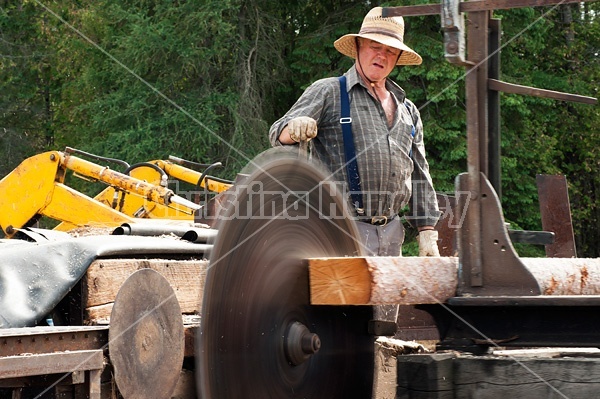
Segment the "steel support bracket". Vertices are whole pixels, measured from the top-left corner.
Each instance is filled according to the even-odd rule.
[[[480,195],[476,197],[458,196],[458,215],[466,215],[466,222],[461,223],[458,230],[457,239],[459,258],[459,271],[458,294],[463,295],[507,296],[512,295],[528,296],[541,294],[541,289],[537,281],[521,260],[515,250],[510,239],[498,196],[485,175],[480,174]],[[477,225],[467,222],[474,219],[479,220],[480,233],[481,263],[480,268],[474,267],[469,253],[471,245],[469,229]],[[469,190],[468,173],[458,175],[456,186],[457,193],[465,192]],[[481,280],[482,285],[472,285],[472,279]],[[479,206],[473,206],[472,201],[479,201]],[[472,215],[475,211],[480,211],[480,215]]]

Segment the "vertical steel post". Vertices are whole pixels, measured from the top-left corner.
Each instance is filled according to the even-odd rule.
[[[488,121],[489,127],[488,166],[489,170],[488,179],[497,193],[499,199],[502,200],[501,179],[501,135],[500,112],[500,92],[493,90],[488,90]],[[501,41],[500,39],[501,25],[500,19],[493,18],[489,20],[489,54],[489,78],[498,80],[500,77],[500,49]]]
[[[487,137],[487,118],[488,94],[487,87],[488,69],[487,65],[488,47],[488,28],[489,10],[469,13],[467,21],[469,39],[467,45],[468,62],[473,66],[467,67],[466,84],[467,126],[467,153],[468,175],[468,188],[471,194],[471,200],[468,206],[466,225],[469,245],[461,255],[462,268],[470,275],[464,275],[471,287],[483,286],[482,264],[481,203],[480,173],[487,175],[488,142]]]

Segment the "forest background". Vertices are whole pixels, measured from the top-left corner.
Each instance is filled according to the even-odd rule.
[[[395,6],[432,2],[419,0],[385,2],[330,0],[76,0],[0,0],[0,176],[6,175],[27,157],[49,150],[61,150],[68,146],[106,157],[122,159],[132,164],[173,155],[197,162],[223,162],[224,168],[216,175],[231,179],[256,155],[268,148],[268,127],[287,110],[310,83],[318,78],[341,75],[353,62],[333,49],[334,40],[346,33],[357,33],[365,13],[374,5]],[[567,177],[578,257],[600,257],[600,107],[512,94],[501,94],[502,201],[505,218],[514,229],[541,230],[535,174],[561,174]],[[594,97],[598,97],[600,78],[600,1],[493,12],[502,23],[501,81]],[[405,41],[423,57],[423,65],[397,68],[391,75],[419,107],[424,121],[426,146],[436,190],[453,193],[455,177],[466,170],[466,126],[464,69],[446,62],[443,55],[443,35],[439,16],[407,17]],[[534,256],[544,252],[538,248],[520,247],[521,255]]]

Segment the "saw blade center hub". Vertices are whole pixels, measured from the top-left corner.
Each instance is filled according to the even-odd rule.
[[[297,366],[303,363],[307,360],[314,354],[318,352],[321,346],[321,342],[318,334],[312,333],[303,323],[296,321],[289,325],[285,339],[285,350],[288,361],[293,365]]]

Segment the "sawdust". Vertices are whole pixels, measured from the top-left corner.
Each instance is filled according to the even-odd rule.
[[[83,227],[78,227],[68,231],[68,234],[76,238],[79,237],[91,236],[106,235],[111,235],[114,230],[114,227],[90,227],[87,226]]]

